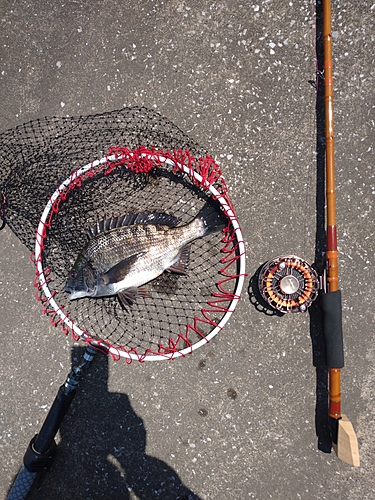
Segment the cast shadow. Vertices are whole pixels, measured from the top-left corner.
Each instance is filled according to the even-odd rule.
[[[328,416],[328,370],[326,366],[325,355],[325,346],[323,332],[322,314],[318,297],[311,305],[308,310],[310,319],[310,335],[312,347],[312,353],[313,365],[316,370],[316,394],[315,417],[315,424],[316,434],[318,438],[318,449],[326,453],[330,453],[332,444]],[[265,301],[260,292],[258,284],[259,273],[263,264],[250,279],[248,290],[249,300],[256,310],[267,316],[276,316],[281,317],[285,314],[274,309]],[[317,270],[316,262],[312,266]]]
[[[259,286],[259,276],[261,271],[263,267],[266,262],[264,262],[256,271],[249,281],[248,292],[249,299],[250,303],[254,306],[257,311],[267,316],[276,316],[281,317],[285,315],[281,312],[271,307],[268,303],[263,297],[260,291]]]
[[[71,407],[60,428],[60,439],[55,460],[38,489],[38,485],[33,486],[28,498],[40,500],[54,498],[61,500],[75,499],[138,500],[199,500],[199,497],[183,485],[177,473],[166,463],[146,453],[147,435],[143,420],[134,412],[127,394],[109,392],[107,388],[108,374],[108,357],[98,353],[87,373],[84,376]],[[75,348],[72,352],[74,366],[82,357],[84,348]]]

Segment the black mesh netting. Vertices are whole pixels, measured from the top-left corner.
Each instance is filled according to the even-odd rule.
[[[46,237],[43,241],[43,265],[54,299],[68,317],[92,338],[101,339],[142,359],[148,353],[168,353],[186,348],[205,337],[222,318],[235,292],[238,250],[228,234],[223,244],[223,233],[215,233],[194,242],[191,246],[188,273],[185,277],[167,272],[149,284],[150,297],[137,299],[133,305],[124,308],[116,297],[90,299],[86,298],[70,302],[63,290],[68,272],[86,241],[86,229],[105,216],[144,212],[163,212],[179,217],[182,224],[191,221],[211,194],[182,172],[173,170],[169,165],[159,165],[146,173],[133,170],[119,164],[109,172],[105,168],[82,178],[82,184],[69,190],[53,212],[50,227],[45,227]],[[0,193],[2,205],[1,217],[28,248],[34,250],[36,230],[45,206],[57,187],[78,169],[97,159],[105,157],[112,146],[122,146],[134,151],[141,146],[151,149],[156,148],[166,151],[187,150],[196,158],[205,157],[206,152],[168,120],[151,110],[136,107],[94,116],[71,118],[48,118],[33,121],[1,135],[1,162]],[[43,310],[49,313],[53,323],[60,321],[44,299]]]

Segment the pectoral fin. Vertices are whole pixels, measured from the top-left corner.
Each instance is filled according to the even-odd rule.
[[[110,283],[116,283],[123,280],[129,272],[132,266],[137,259],[143,255],[143,253],[138,253],[140,254],[135,254],[121,261],[117,264],[111,268],[102,276],[103,282],[106,285]]]
[[[120,292],[118,292],[118,296],[121,303],[124,307],[126,307],[133,304],[133,303],[137,297],[149,297],[150,295],[148,289],[144,286],[140,286],[142,287],[136,287],[130,288],[123,290]]]
[[[190,252],[190,247],[186,246],[184,246],[181,250],[179,258],[176,263],[171,266],[167,269],[168,272],[172,272],[176,274],[185,275],[187,274],[187,268],[189,260]]]

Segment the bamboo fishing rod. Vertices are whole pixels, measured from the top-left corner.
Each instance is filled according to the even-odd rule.
[[[327,290],[321,297],[321,303],[323,311],[323,328],[326,348],[326,361],[329,372],[329,415],[332,443],[338,457],[342,460],[354,466],[360,466],[357,437],[352,425],[345,415],[341,414],[341,369],[344,365],[341,293],[339,289],[336,209],[336,199],[334,155],[333,85],[331,15],[331,5],[330,0],[323,0],[323,35],[324,57],[324,91],[325,125],[326,175],[326,250],[327,272]]]

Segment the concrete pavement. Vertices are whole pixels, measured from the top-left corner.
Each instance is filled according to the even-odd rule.
[[[213,341],[185,359],[168,362],[125,365],[96,359],[59,434],[59,453],[39,492],[33,492],[31,498],[177,499],[181,498],[220,499],[375,499],[374,351],[374,192],[374,6],[364,0],[332,2],[334,54],[336,155],[340,265],[346,362],[342,379],[343,409],[354,425],[360,445],[361,468],[353,468],[319,449],[315,425],[316,406],[325,375],[322,366],[314,367],[314,330],[309,313],[280,316],[266,314],[252,304],[250,279],[262,263],[280,254],[296,254],[312,263],[315,257],[317,129],[315,111],[315,57],[314,3],[306,0],[253,2],[229,1],[96,1],[1,1],[0,132],[40,117],[88,115],[139,104],[157,110],[201,145],[220,163],[238,214],[246,244],[248,276],[242,298],[229,323]],[[27,250],[7,227],[0,234],[0,333],[1,337],[0,490],[3,498],[16,473],[30,438],[36,433],[70,367],[73,343],[42,316],[33,287],[34,270]],[[168,484],[168,493],[162,491],[161,483]]]

